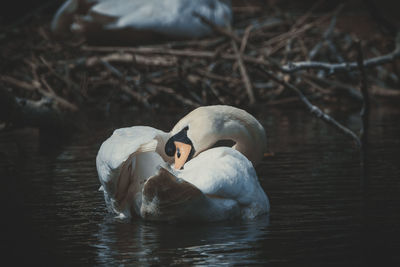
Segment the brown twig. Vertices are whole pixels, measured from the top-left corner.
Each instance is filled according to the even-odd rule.
[[[83,51],[104,52],[114,52],[119,51],[124,52],[128,52],[140,54],[160,54],[177,56],[190,57],[210,58],[214,58],[215,54],[214,52],[198,50],[186,49],[185,50],[181,49],[174,49],[155,47],[113,47],[109,46],[105,47],[97,46],[98,47],[90,46],[84,46],[81,48]],[[232,58],[233,60],[233,55]]]
[[[208,81],[206,81],[205,84],[210,90],[218,100],[220,104],[226,104],[226,101],[221,96],[217,89],[216,91],[216,89],[215,86]]]
[[[193,50],[185,49],[187,50],[171,49],[156,48],[148,47],[93,47],[85,46],[81,49],[85,51],[104,52],[114,52],[118,51],[123,52],[130,52],[140,54],[150,54],[171,55],[181,57],[198,58],[202,58],[215,59],[217,56],[222,59],[236,61],[238,56],[234,54],[226,53],[218,54],[214,52],[198,50]],[[261,58],[257,58],[252,56],[244,55],[242,57],[245,62],[271,67],[271,64],[267,61]],[[272,60],[268,58],[269,61]]]
[[[242,41],[240,38],[229,29],[221,27],[217,25],[216,25],[211,21],[197,12],[193,12],[193,15],[201,20],[202,23],[210,27],[214,32],[219,33],[230,38],[239,43]]]
[[[342,9],[344,5],[343,4],[338,7],[332,16],[331,21],[328,28],[327,29],[323,34],[323,37],[321,41],[317,43],[309,53],[309,59],[311,59],[312,60],[317,54],[323,45],[325,43],[329,41],[330,41],[331,38],[336,25],[337,17],[339,13]]]
[[[296,87],[282,80],[275,76],[272,72],[258,68],[260,73],[266,75],[270,79],[290,90],[293,91],[306,106],[313,115],[327,123],[346,135],[351,137],[360,148],[361,145],[360,140],[356,134],[352,131],[341,124],[320,109],[316,106],[312,104],[302,92]]]
[[[60,105],[72,111],[76,111],[79,109],[76,105],[71,103],[67,100],[61,97],[57,94],[55,92],[48,83],[44,77],[42,77],[42,82],[48,90],[48,92],[45,92],[41,91],[42,94],[50,98],[54,98]]]
[[[246,89],[249,99],[249,104],[252,105],[255,103],[255,98],[253,90],[250,79],[247,72],[245,65],[244,66],[242,55],[237,46],[236,42],[233,39],[232,42],[232,46],[237,56],[237,61],[243,82],[244,85]]]
[[[240,84],[241,82],[242,81],[234,77],[228,76],[223,76],[212,73],[208,71],[205,71],[201,69],[196,69],[195,71],[200,75],[214,80],[221,81],[229,83]]]
[[[364,61],[361,41],[356,42],[356,46],[358,53],[357,62],[360,73],[361,79],[360,91],[361,91],[363,98],[363,105],[360,113],[362,120],[362,126],[360,132],[361,139],[361,143],[363,146],[366,145],[367,141],[367,131],[369,127],[369,123],[368,118],[369,120],[370,104],[370,99],[367,84],[367,79],[365,69],[363,63]]]
[[[253,25],[248,25],[250,26],[246,27],[242,40],[241,39],[240,53],[243,54],[246,48],[246,44],[247,45],[251,30],[253,29]]]
[[[67,85],[67,87],[71,88],[75,95],[79,97],[79,98],[83,97],[83,96],[79,89],[79,85],[67,77],[65,77],[61,75],[56,71],[54,69],[48,61],[42,56],[39,56],[40,59],[43,63],[50,71],[52,74]],[[33,72],[35,72],[34,70]]]
[[[302,73],[301,76],[323,83],[324,85],[339,89],[344,91],[350,96],[354,99],[358,101],[363,101],[362,96],[360,92],[352,86],[332,79],[318,77],[318,76],[306,73]]]
[[[294,28],[289,31],[272,38],[265,42],[264,41],[264,46],[271,46],[275,44],[277,44],[275,46],[268,51],[268,55],[270,56],[280,49],[285,46],[286,42],[290,39],[297,38],[316,25],[319,25],[325,21],[328,17],[329,16],[324,16],[322,17],[317,20],[304,25],[299,28]]]
[[[139,65],[154,66],[165,66],[163,67],[173,66],[177,64],[177,59],[174,57],[166,56],[160,57],[162,56],[148,56],[136,55],[128,53],[112,53],[101,57],[95,56],[86,59],[86,66],[91,67],[102,62],[125,63],[134,63]]]
[[[388,98],[395,97],[400,97],[400,90],[397,89],[385,88],[375,85],[371,85],[370,88],[372,90],[369,90],[371,94],[371,95],[383,97],[390,97]]]
[[[195,107],[199,107],[200,105],[182,96],[177,94],[176,91],[171,88],[163,86],[152,84],[147,84],[147,87],[154,90],[166,93],[189,106]]]
[[[24,81],[21,81],[10,76],[2,75],[0,76],[0,80],[1,80],[8,83],[16,86],[23,89],[30,90],[32,91],[37,89],[38,86],[36,84],[32,84]]]
[[[121,88],[122,91],[129,95],[136,100],[141,103],[146,107],[150,107],[150,105],[148,101],[148,97],[147,96],[143,96],[137,92],[136,92],[130,88],[130,87],[126,85],[122,85]]]
[[[48,91],[42,89],[39,82],[34,80],[31,84],[27,83],[28,82],[21,81],[9,76],[0,76],[1,80],[14,85],[20,88],[28,90],[36,90],[42,95],[48,98],[53,99],[57,102],[62,106],[72,111],[77,111],[78,107],[74,104],[73,104],[68,101],[57,95],[52,93],[52,89]]]

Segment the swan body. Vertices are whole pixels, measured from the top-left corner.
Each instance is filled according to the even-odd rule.
[[[209,106],[196,109],[180,120],[169,133],[145,126],[135,126],[116,130],[101,146],[96,159],[97,169],[106,204],[110,211],[122,217],[137,215],[146,219],[163,221],[184,220],[216,221],[234,218],[250,219],[269,212],[269,203],[268,198],[259,183],[253,164],[260,160],[265,148],[265,132],[257,120],[245,111],[230,106]],[[192,158],[188,158],[182,167],[176,168],[179,151],[175,151],[175,161],[168,150],[172,140],[176,144],[184,134],[194,152]],[[236,141],[235,147],[210,147],[221,138]],[[256,155],[251,155],[251,149]]]
[[[241,218],[254,218],[256,215],[268,212],[269,208],[267,197],[260,185],[254,168],[251,162],[242,154],[237,150],[227,147],[217,147],[202,152],[199,156],[185,164],[185,169],[177,172],[177,177],[181,178],[199,188],[205,195],[216,196],[220,198],[214,198],[213,202],[221,202],[221,199],[232,201],[226,203],[230,209],[239,209]],[[246,208],[240,210],[240,206],[245,206]]]
[[[230,0],[162,0],[67,0],[59,9],[55,15],[51,24],[52,31],[57,35],[62,35],[71,31],[83,34],[89,39],[102,38],[104,42],[111,38],[118,42],[126,43],[145,43],[148,41],[159,41],[160,39],[178,39],[197,38],[212,34],[212,30],[201,22],[199,18],[194,15],[194,12],[208,19],[218,26],[225,27],[231,23],[232,17],[231,5]]]

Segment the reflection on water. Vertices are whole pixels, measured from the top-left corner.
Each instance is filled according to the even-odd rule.
[[[239,262],[243,264],[260,263],[260,259],[254,256],[257,242],[265,236],[269,219],[265,216],[253,222],[231,222],[208,224],[179,224],[149,223],[139,220],[130,223],[116,222],[114,218],[106,217],[99,226],[97,250],[97,262],[106,264],[111,262],[128,263],[135,261],[151,264],[175,264],[184,263],[207,264],[207,265]]]
[[[179,224],[152,223],[139,220],[123,221],[114,218],[106,212],[102,193],[97,190],[99,185],[95,168],[95,156],[102,141],[111,134],[112,129],[130,125],[152,125],[167,131],[183,114],[157,116],[143,113],[139,120],[134,114],[89,124],[88,129],[78,134],[64,146],[56,147],[46,145],[46,140],[39,141],[38,132],[30,129],[0,133],[0,165],[3,194],[5,232],[2,236],[2,243],[7,245],[1,250],[16,263],[43,263],[101,265],[134,264],[150,265],[154,264],[215,265],[227,264],[244,265],[256,264],[279,265],[298,263],[308,265],[334,264],[377,265],[385,261],[400,263],[400,212],[400,169],[398,158],[400,150],[400,125],[395,123],[400,114],[392,111],[378,110],[371,115],[370,142],[368,149],[367,182],[363,179],[359,160],[360,156],[349,140],[301,110],[267,110],[256,114],[267,130],[269,149],[275,155],[265,159],[257,169],[260,180],[271,201],[271,215],[251,222],[234,221],[204,224],[183,223]],[[353,125],[357,129],[358,117],[356,113],[351,116],[338,118],[343,122]]]

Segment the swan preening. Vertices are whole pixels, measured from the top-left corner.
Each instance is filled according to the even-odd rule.
[[[170,40],[194,38],[199,38],[211,34],[212,30],[201,22],[199,18],[194,15],[194,12],[206,18],[218,26],[225,27],[231,23],[232,17],[231,0],[185,0],[67,0],[57,11],[51,23],[51,29],[55,35],[62,36],[71,33],[81,34],[89,41],[93,43],[109,43],[122,45],[125,44],[142,44],[152,42],[158,42],[164,40]]]
[[[262,158],[266,147],[266,138],[264,128],[254,117],[245,111],[234,107],[217,105],[197,108],[179,121],[169,133],[147,126],[135,126],[116,130],[102,145],[97,155],[96,164],[106,203],[110,211],[121,217],[128,217],[136,215],[149,220],[167,221],[184,220],[215,221],[236,218],[250,219],[269,212],[269,201],[258,180],[254,167]],[[213,147],[219,140],[232,140],[236,144],[232,147]]]

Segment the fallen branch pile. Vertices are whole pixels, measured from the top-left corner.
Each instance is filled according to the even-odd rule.
[[[37,17],[30,25],[24,24],[8,30],[0,37],[1,50],[0,61],[0,86],[17,97],[29,100],[54,104],[60,110],[75,111],[89,105],[102,108],[115,103],[148,107],[184,105],[194,107],[207,104],[224,104],[247,106],[256,104],[273,105],[298,101],[298,94],[289,88],[292,86],[308,99],[335,102],[344,97],[358,102],[363,99],[359,89],[360,67],[357,63],[357,44],[360,40],[355,34],[342,31],[336,26],[342,10],[342,5],[330,13],[317,16],[312,12],[318,4],[300,17],[290,16],[277,8],[273,10],[235,9],[235,21],[232,29],[222,29],[209,24],[204,18],[200,18],[216,31],[216,36],[201,40],[183,41],[137,47],[99,47],[89,46],[76,39],[61,43],[51,39],[47,25]],[[398,66],[400,55],[400,40],[375,33],[374,37],[363,41],[364,57],[363,65],[372,96],[399,97],[399,78]]]

